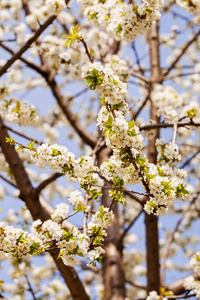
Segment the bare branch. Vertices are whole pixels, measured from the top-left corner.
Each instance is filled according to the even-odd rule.
[[[177,133],[177,123],[175,122],[173,126],[173,134],[172,143],[176,143]]]
[[[134,219],[133,219],[127,227],[128,228],[125,228],[123,233],[121,235],[119,239],[119,241],[122,241],[126,235],[129,230],[130,228],[131,230],[131,228],[137,220],[142,213],[143,212],[145,211],[142,209],[141,209]]]
[[[131,75],[143,81],[147,84],[149,83],[149,79],[142,75],[137,72],[133,71],[131,71]]]
[[[48,77],[45,78],[50,88],[51,88],[52,92],[56,99],[60,107],[70,123],[75,130],[83,140],[84,142],[93,148],[94,148],[97,142],[97,139],[94,137],[84,129],[84,127],[80,125],[77,119],[70,109],[68,104],[60,92],[58,85],[54,78],[52,80],[49,75]]]
[[[38,144],[41,145],[44,143],[40,141],[35,139],[20,132],[15,130],[10,127],[6,126],[7,130],[8,130],[24,138],[30,140],[28,141],[32,140],[30,141],[36,141],[34,142]]]
[[[131,285],[140,289],[142,289],[146,290],[146,286],[140,283],[141,282],[134,281],[126,280],[127,283]]]
[[[47,20],[35,33],[24,45],[20,50],[13,55],[11,59],[7,61],[7,62],[0,70],[0,77],[4,74],[15,61],[18,60],[25,51],[30,48],[30,47],[37,39],[41,34],[56,18],[56,16],[54,15],[53,15],[47,19]]]
[[[38,193],[38,194],[50,184],[56,180],[58,178],[64,175],[61,173],[55,173],[48,178],[42,182],[41,182],[37,188],[35,188],[35,192]]]
[[[200,29],[193,37],[192,39],[188,41],[182,49],[180,53],[174,60],[171,65],[167,70],[168,71],[164,72],[163,76],[166,77],[169,73],[175,66],[179,61],[185,53],[191,44],[198,38],[200,34]]]
[[[15,188],[17,188],[17,187],[13,182],[9,180],[5,177],[2,175],[0,175],[0,178],[4,180],[6,182],[11,185]]]
[[[160,275],[161,283],[164,287],[165,283],[163,282],[165,282],[164,278],[165,272],[166,261],[167,257],[168,257],[172,242],[173,242],[175,234],[179,228],[180,224],[182,223],[183,219],[184,216],[182,214],[182,216],[177,223],[177,224],[174,230],[173,231],[169,236],[166,243],[163,256],[162,259],[160,270]]]
[[[184,166],[187,166],[200,152],[200,148],[197,152],[192,155],[189,159],[184,162],[186,163],[182,163],[184,164],[179,168],[182,169],[186,167]]]
[[[25,273],[24,277],[25,276],[29,289],[28,287],[28,291],[30,291],[30,293],[31,293],[34,300],[37,300],[36,296],[33,289],[29,279],[26,273]]]
[[[174,127],[174,123],[157,123],[153,124],[148,124],[140,127],[141,132],[143,130],[147,130],[163,128]],[[199,127],[200,125],[200,123],[191,122],[191,121],[189,122],[179,122],[177,123],[177,127],[183,127],[188,126]]]
[[[94,63],[94,60],[91,56],[88,49],[87,44],[83,38],[81,37],[80,36],[80,41],[83,45],[85,49],[85,51],[91,63]]]
[[[200,74],[200,72],[190,72],[186,73],[180,73],[174,74],[167,76],[166,76],[164,80],[169,80],[173,79],[177,77],[181,77],[188,76],[196,74]]]
[[[134,52],[136,60],[136,62],[138,66],[140,73],[143,74],[143,69],[141,68],[140,59],[135,45],[135,41],[134,40],[131,44],[131,46]]]
[[[144,100],[142,104],[139,108],[138,111],[133,114],[133,119],[136,119],[137,118],[139,114],[142,110],[146,104],[149,99],[149,94]]]
[[[19,57],[19,59],[32,69],[36,71],[38,73],[44,77],[45,76],[47,76],[47,72],[41,67],[34,63],[23,57]],[[0,47],[1,47],[14,56],[17,54],[6,45],[0,42]]]

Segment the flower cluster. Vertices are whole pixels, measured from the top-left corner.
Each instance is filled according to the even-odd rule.
[[[56,15],[60,13],[60,12],[66,8],[66,4],[64,0],[46,0],[46,4],[48,8],[51,13]]]
[[[165,297],[158,295],[156,291],[151,291],[147,297],[146,300],[166,300],[169,298]]]
[[[14,258],[19,258],[28,254],[33,255],[43,253],[54,241],[60,251],[59,256],[67,266],[73,266],[78,263],[77,255],[81,257],[88,255],[92,265],[94,265],[96,261],[100,262],[104,251],[101,246],[101,243],[107,234],[105,229],[109,227],[110,223],[114,217],[113,212],[108,208],[100,207],[98,212],[95,213],[92,217],[86,228],[86,233],[81,233],[78,229],[69,231],[70,230],[63,229],[63,221],[67,218],[69,209],[67,204],[61,203],[57,205],[55,210],[50,219],[42,223],[41,219],[34,221],[31,227],[31,233],[29,234],[23,230],[10,226],[6,226],[2,222],[0,225],[0,255],[3,260],[5,257],[6,253],[11,253]]]
[[[0,252],[7,253],[11,253],[14,258],[19,258],[28,254],[33,255],[42,253],[45,251],[46,247],[40,238],[32,234],[29,234],[23,230],[18,228],[14,228],[13,226],[5,226],[5,224],[4,223],[0,223]]]
[[[92,260],[91,265],[93,265],[96,263],[93,261],[101,262],[102,256],[105,252],[103,248],[101,246],[102,242],[107,234],[105,230],[107,228],[110,226],[110,222],[114,219],[114,215],[112,211],[108,208],[103,207],[103,205],[99,208],[99,212],[96,212],[92,217],[91,222],[88,223],[87,230],[87,234],[90,236],[91,240],[91,244],[90,248],[92,248],[88,253],[88,257]]]
[[[59,256],[63,261],[65,265],[69,266],[73,266],[79,262],[77,256],[82,257],[88,255],[89,259],[92,261],[91,264],[94,265],[96,261],[100,262],[104,251],[102,247],[101,248],[101,243],[107,234],[105,229],[109,227],[110,223],[114,217],[114,213],[107,208],[100,206],[99,211],[94,214],[91,219],[91,222],[88,223],[86,233],[81,233],[78,229],[70,231],[62,228],[64,219],[67,217],[68,211],[68,207],[65,203],[60,203],[57,207],[54,212],[51,216],[52,220],[48,220],[42,223],[41,220],[34,221],[31,228],[32,234],[44,244],[49,245],[54,241],[58,247],[60,251]],[[73,196],[71,194],[71,199]]]
[[[183,284],[186,290],[192,290],[195,294],[198,299],[200,299],[200,281],[196,279],[192,276],[187,277],[184,281],[184,284]]]
[[[178,119],[178,114],[176,110],[176,108],[180,107],[183,103],[183,99],[177,92],[177,91],[170,86],[166,86],[158,84],[156,84],[151,94],[151,98],[154,104],[158,109],[157,114],[158,116],[163,115],[165,121],[170,122],[177,121]]]
[[[101,100],[103,105],[98,114],[97,123],[100,127],[106,137],[106,142],[108,146],[114,147],[123,147],[127,146],[132,148],[135,147],[139,149],[143,148],[143,139],[139,132],[138,128],[133,121],[129,123],[124,117],[128,110],[127,105],[125,101],[127,94],[127,85],[123,82],[120,79],[117,75],[115,75],[112,69],[108,67],[103,67],[100,63],[96,63],[92,64],[91,63],[82,67],[82,76],[87,80],[87,84],[92,90],[96,89],[102,94]]]
[[[0,105],[1,109],[0,113],[1,115],[7,122],[16,123],[23,126],[36,126],[39,120],[39,118],[36,114],[35,108],[33,104],[29,104],[25,101],[20,102],[20,101],[14,98],[13,97],[10,101],[4,100],[0,100]]]
[[[53,221],[50,219],[42,223],[42,221],[38,219],[32,223],[31,230],[32,233],[39,238],[45,243],[50,242],[54,240],[59,241],[59,240],[63,233],[61,226],[61,224],[56,223],[58,222]],[[57,217],[57,219],[61,219],[59,218]]]
[[[88,84],[91,89],[97,89],[102,95],[101,100],[103,105],[99,112],[97,122],[106,138],[106,144],[113,148],[113,155],[100,166],[101,171],[107,180],[117,181],[117,177],[122,179],[119,190],[123,190],[123,184],[134,184],[142,182],[144,188],[150,195],[150,199],[146,204],[144,209],[148,213],[153,213],[160,216],[166,214],[168,208],[168,204],[174,200],[178,195],[185,199],[188,194],[185,181],[185,173],[173,169],[174,163],[180,161],[180,156],[177,145],[172,142],[167,144],[163,144],[163,140],[157,141],[158,155],[158,165],[150,164],[145,156],[140,156],[140,151],[143,147],[143,138],[133,119],[130,123],[123,117],[127,111],[124,98],[126,95],[126,86],[118,77],[113,75],[113,71],[107,67],[105,68],[99,64],[90,64],[82,68],[83,74]],[[124,203],[121,192],[114,189],[110,193],[111,198],[115,201]],[[159,105],[163,100],[163,88],[160,93],[152,92],[153,98]],[[179,96],[171,89],[171,94],[175,95],[173,100]],[[116,90],[113,92],[113,84]],[[157,86],[160,90],[163,86]],[[167,103],[169,106],[170,96]]]
[[[79,190],[74,190],[76,191],[71,192],[68,199],[69,203],[73,205],[73,209],[76,210],[80,211],[83,210],[84,212],[85,208],[85,202],[84,198]]]
[[[158,155],[157,156],[157,166],[150,164],[148,165],[150,175],[147,174],[146,178],[149,183],[150,192],[153,197],[150,197],[150,201],[147,202],[145,206],[145,211],[148,213],[156,211],[156,215],[162,215],[166,214],[168,208],[167,207],[170,202],[174,201],[176,197],[180,197],[186,201],[189,194],[188,190],[189,188],[186,184],[185,180],[186,176],[186,171],[179,169],[174,168],[175,162],[179,162],[181,158],[179,152],[178,145],[172,142],[168,143],[163,143],[165,139],[157,139],[156,143]]]
[[[164,142],[164,139],[157,139],[156,144],[158,154],[157,157],[158,164],[164,166],[166,163],[171,166],[176,162],[180,162],[181,158],[181,154],[180,156],[178,145],[173,142],[166,143],[162,143]]]
[[[50,146],[46,144],[43,144],[36,149],[38,150],[35,150],[31,151],[31,157],[34,163],[40,168],[45,168],[48,164],[51,169],[58,170],[73,180],[75,176],[74,173],[74,168],[73,170],[72,164],[74,161],[74,154],[69,151],[68,150],[65,146],[61,146],[56,144]]]
[[[107,62],[105,65],[106,68],[110,68],[113,70],[114,74],[118,76],[121,81],[126,82],[128,81],[130,74],[129,66],[129,62],[127,60],[120,58],[117,54],[110,56],[107,57]]]
[[[192,268],[197,275],[200,276],[200,252],[196,252],[192,257],[190,261],[190,266],[191,264]]]
[[[31,157],[34,163],[40,168],[45,168],[47,164],[51,169],[58,170],[63,173],[67,177],[70,182],[75,182],[79,179],[80,180],[88,174],[92,174],[90,173],[95,172],[99,169],[94,166],[94,159],[90,156],[85,156],[78,158],[80,159],[75,159],[75,155],[71,152],[64,146],[56,144],[51,145],[43,144],[36,149],[32,149],[31,153]]]
[[[80,0],[78,1],[84,9],[84,13],[94,24],[99,25],[113,37],[117,40],[122,40],[131,41],[135,40],[138,35],[149,29],[152,25],[152,23],[160,18],[160,10],[163,5],[163,0],[144,0],[142,4],[136,6],[133,4],[128,4],[124,2],[117,0],[103,0],[105,1],[97,0],[94,1],[90,0]]]
[[[52,220],[58,223],[62,222],[63,220],[67,218],[69,210],[69,206],[68,205],[64,203],[59,203],[61,204],[56,205],[56,209],[55,209],[53,214],[51,216]]]

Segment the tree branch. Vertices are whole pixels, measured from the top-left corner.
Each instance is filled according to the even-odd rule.
[[[7,61],[7,62],[0,70],[0,77],[4,74],[15,61],[18,60],[25,51],[30,48],[30,47],[37,39],[41,34],[56,18],[56,16],[54,15],[50,17],[47,20],[35,33],[24,45],[25,46],[22,46],[20,50],[13,55],[11,59]]]
[[[44,189],[50,184],[58,178],[64,175],[61,173],[54,173],[54,174],[50,176],[50,177],[45,180],[41,182],[37,188],[35,188],[35,192],[39,194],[40,194],[40,192]]]
[[[34,139],[35,143],[36,143],[40,145],[41,145],[44,143],[40,141],[35,139],[20,132],[15,130],[10,127],[6,126],[7,130],[8,130],[24,138],[29,140],[30,142],[30,140],[33,141]]]
[[[146,245],[147,253],[146,251],[147,269],[147,293],[154,290],[159,294],[160,285],[159,262],[159,248],[158,225],[158,218],[152,214],[149,215],[145,212],[145,218],[146,240]],[[151,75],[150,79],[151,83],[150,88],[150,92],[154,89],[154,85],[162,82],[162,77],[160,65],[159,39],[159,25],[158,20],[152,27],[149,33],[149,47],[150,55]],[[157,152],[155,144],[157,138],[159,138],[159,130],[153,138],[150,140],[148,146],[148,158],[150,163],[156,164],[157,160]],[[159,119],[157,116],[157,110],[151,100],[150,113],[150,118],[158,123]]]
[[[0,119],[0,145],[3,153],[7,161],[15,179],[17,187],[20,191],[20,197],[25,201],[26,205],[30,212],[34,220],[40,219],[43,221],[47,220],[50,217],[46,213],[41,204],[39,200],[39,197],[32,185],[23,165],[13,145],[10,145],[10,143],[6,143],[6,138],[8,135],[6,127],[3,123],[1,116]],[[90,300],[74,268],[68,267],[64,265],[61,259],[58,259],[59,249],[55,249],[50,252],[57,266],[70,290],[71,294],[73,298],[79,300],[81,299],[86,300]]]
[[[140,216],[144,211],[145,210],[141,209],[134,219],[133,219],[127,227],[128,228],[125,228],[123,233],[121,235],[119,239],[120,242],[122,242],[122,241],[126,235],[127,233],[131,228]]]
[[[77,119],[73,113],[71,111],[67,102],[66,102],[59,89],[57,83],[54,78],[52,79],[51,80],[50,76],[48,76],[45,78],[48,84],[52,91],[52,92],[56,99],[60,107],[70,123],[75,130],[86,144],[90,146],[92,148],[94,148],[97,142],[97,139],[95,138],[83,128],[84,127],[80,125]]]
[[[45,70],[41,67],[31,62],[24,58],[20,58],[20,60],[27,64],[27,66],[28,66],[36,71],[44,77],[51,89],[53,94],[55,97],[58,103],[68,120],[71,124],[75,130],[83,140],[84,142],[93,148],[95,147],[97,140],[89,133],[80,125],[77,119],[72,112],[69,107],[68,103],[66,102],[59,89],[57,83],[54,78],[50,78],[50,72],[45,69]],[[3,48],[7,50],[8,52],[13,53],[13,51],[6,46],[1,44],[0,44]]]
[[[47,74],[46,70],[43,70],[43,68],[23,57],[19,57],[19,59],[32,69],[36,71],[38,73],[44,77],[45,76],[47,76],[48,72]],[[16,53],[6,45],[0,42],[0,46],[8,52],[14,56],[16,55]]]
[[[196,279],[199,280],[199,276],[196,274],[194,273],[190,275],[185,277],[170,284],[166,286],[168,290],[173,292],[176,295],[180,295],[186,292],[186,291],[183,284],[184,284],[184,282],[189,276],[193,276],[195,280]]]
[[[146,104],[149,99],[149,94],[144,100],[140,107],[139,107],[138,111],[133,114],[133,119],[135,120],[137,118],[139,114],[142,110]]]
[[[148,124],[140,127],[141,132],[143,130],[147,130],[163,128],[174,127],[174,123],[157,123],[153,124]],[[177,127],[183,127],[188,126],[199,127],[200,125],[200,123],[191,122],[191,121],[189,122],[177,122]]]
[[[168,71],[164,72],[163,76],[166,77],[175,66],[185,53],[191,44],[197,39],[200,34],[200,29],[193,37],[192,39],[188,41],[182,49],[182,51],[180,53],[174,60],[171,64],[171,66],[166,70]]]

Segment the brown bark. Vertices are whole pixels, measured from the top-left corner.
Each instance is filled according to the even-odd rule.
[[[157,291],[159,293],[160,284],[159,265],[159,249],[158,226],[158,221],[156,216],[145,213],[146,240],[146,248],[147,270],[147,291],[148,293],[153,290]],[[158,27],[159,29],[158,22],[152,26],[152,28],[149,33],[150,62],[151,66],[151,80],[150,93],[153,88],[155,84],[161,82],[160,60],[159,53],[159,40]],[[159,133],[157,133],[155,137],[149,141],[148,148],[148,157],[150,163],[156,163],[157,157],[157,153],[155,145],[156,138],[158,138]],[[155,106],[151,103],[150,112],[150,118],[158,122],[159,120],[156,114],[156,110]]]
[[[117,204],[112,205],[112,209],[115,215],[115,218],[108,229],[108,234],[104,241],[104,248],[106,252],[102,261],[103,272],[104,290],[104,300],[125,300],[125,279],[123,267],[122,262],[122,245],[119,241],[120,234],[120,230],[118,222],[118,211]],[[109,189],[103,189],[102,204],[106,207],[110,207],[111,201],[109,195]],[[109,152],[110,154],[110,149],[106,149],[102,150],[98,157],[98,165],[102,164],[108,157]],[[105,184],[108,185],[108,183]]]
[[[30,212],[34,220],[39,219],[43,221],[48,220],[49,216],[45,211],[42,206],[39,200],[39,195],[33,187],[31,182],[18,155],[13,146],[6,142],[6,137],[8,137],[6,126],[3,123],[3,122],[0,116],[0,146],[13,175],[15,179],[17,187],[20,191],[20,197],[25,201],[26,205]],[[53,258],[71,293],[73,299],[80,300],[90,300],[74,268],[68,267],[64,265],[61,259],[57,259],[59,252],[57,249],[50,251]]]
[[[190,275],[174,282],[167,286],[167,288],[168,290],[173,292],[176,295],[180,295],[186,292],[186,289],[184,287],[184,281],[190,276],[194,276],[192,277],[196,280],[199,280],[200,278],[196,273],[194,273]]]

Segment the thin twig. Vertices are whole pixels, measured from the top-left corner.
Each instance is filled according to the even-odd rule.
[[[146,290],[146,286],[136,281],[134,281],[126,280],[127,283],[131,285],[140,289],[142,289]]]
[[[131,44],[131,46],[133,50],[136,60],[136,62],[140,71],[140,73],[144,74],[143,73],[143,69],[141,68],[140,59],[135,45],[135,41],[134,40]]]
[[[165,298],[170,299],[186,299],[191,297],[195,297],[197,295],[195,294],[190,294],[186,295],[178,295],[168,296]]]
[[[182,49],[182,51],[180,53],[174,60],[171,64],[169,68],[167,70],[163,75],[165,78],[175,66],[185,53],[191,44],[198,38],[200,34],[200,29],[193,37],[192,39],[188,41]]]
[[[34,63],[23,57],[20,57],[19,59],[32,69],[34,70],[44,77],[47,76],[47,72],[41,67]],[[0,47],[1,47],[14,56],[15,54],[15,52],[6,45],[0,42]]]
[[[149,96],[147,96],[144,100],[142,104],[139,108],[137,112],[134,113],[133,118],[134,119],[138,118],[137,117],[144,107],[149,99]]]
[[[193,75],[197,74],[198,76],[200,73],[200,72],[189,72],[187,73],[178,73],[173,75],[173,74],[169,76],[165,77],[164,81],[165,80],[169,80],[173,79],[177,77],[181,77]]]
[[[164,128],[173,127],[174,125],[174,123],[157,123],[153,124],[149,124],[141,126],[140,128],[141,132],[143,130],[149,130],[153,129]],[[200,123],[191,122],[191,121],[189,122],[177,122],[177,127],[181,127],[190,126],[199,127],[200,125]]]
[[[113,187],[109,186],[103,186],[96,184],[89,183],[93,186],[96,186],[102,188],[103,190],[103,188],[107,189],[111,189],[119,191],[125,191],[127,193],[137,194],[138,195],[149,196],[149,194],[145,193],[135,192],[137,191],[131,191],[123,189]]]
[[[4,74],[15,61],[18,60],[25,51],[30,48],[30,47],[37,39],[42,33],[56,18],[56,16],[54,15],[53,15],[47,19],[47,20],[35,33],[24,45],[21,49],[12,56],[10,60],[8,60],[4,66],[0,69],[0,77]]]
[[[44,144],[42,143],[44,142],[35,139],[22,133],[15,130],[8,126],[6,126],[7,129],[12,132],[20,136],[25,138],[26,139],[33,141],[34,139],[35,143],[36,143],[40,145]]]
[[[17,189],[17,186],[12,182],[2,175],[0,175],[0,178],[4,180],[6,182],[11,185],[15,188]]]
[[[31,292],[29,293],[31,293],[34,300],[38,300],[37,299],[34,292],[28,277],[26,273],[25,276],[25,277],[28,284],[29,289],[27,290]]]
[[[160,270],[160,275],[161,283],[163,286],[165,281],[164,279],[165,273],[166,261],[167,257],[168,257],[172,242],[173,242],[175,234],[177,231],[179,227],[183,220],[183,216],[184,216],[183,214],[177,223],[176,227],[175,228],[168,238],[166,243],[165,246],[164,254],[163,254]]]
[[[4,40],[0,40],[0,43],[7,42],[13,42],[17,40],[15,39],[2,39]]]
[[[76,98],[80,96],[89,90],[87,89],[89,88],[85,88],[76,94],[72,96],[67,99],[67,102],[69,102]]]
[[[119,239],[119,242],[123,242],[122,241],[126,235],[129,230],[133,225],[142,213],[143,212],[145,211],[142,209],[141,209],[137,215],[135,217],[130,223],[124,230]]]
[[[174,143],[176,143],[177,133],[177,123],[175,122],[173,126],[173,134],[172,143],[176,144]]]
[[[180,169],[186,168],[184,167],[187,166],[193,159],[194,158],[200,153],[200,148],[198,151],[191,156],[188,160],[184,162],[182,166],[181,165]]]
[[[88,215],[88,211],[84,211],[83,227],[83,232],[86,236],[87,232],[87,223]],[[88,206],[88,202],[89,198],[88,192],[86,192],[85,196],[85,200],[86,208]]]
[[[177,232],[185,216],[185,215],[188,211],[188,209],[183,212],[181,217],[177,223],[173,231],[168,238],[166,243],[165,247],[161,264],[160,271],[160,275],[161,283],[164,287],[165,283],[164,277],[165,275],[166,260],[169,254],[169,253],[172,243],[174,240],[175,233]],[[197,197],[198,196],[195,196],[189,205],[189,207],[196,201]]]
[[[90,54],[86,43],[84,39],[82,38],[84,37],[80,37],[79,39],[80,41],[83,45],[85,49],[85,51],[91,63],[94,63],[94,59],[92,58]]]

